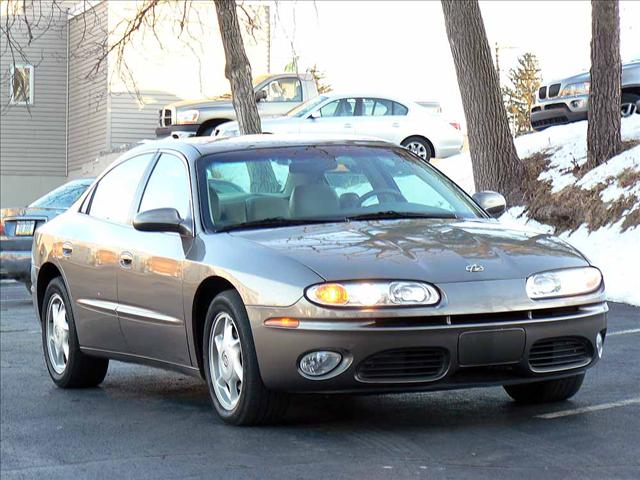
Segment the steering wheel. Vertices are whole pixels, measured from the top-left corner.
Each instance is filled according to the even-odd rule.
[[[399,192],[395,190],[389,189],[375,189],[362,195],[359,199],[359,206],[361,206],[364,202],[372,197],[377,196],[381,194],[389,194],[401,200],[402,201],[406,201],[403,195]]]

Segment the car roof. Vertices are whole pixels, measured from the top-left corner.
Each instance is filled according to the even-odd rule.
[[[195,137],[175,139],[171,138],[148,142],[128,152],[127,157],[141,150],[171,149],[178,150],[193,148],[203,155],[241,150],[246,150],[264,148],[293,147],[306,146],[334,145],[377,146],[396,147],[394,144],[373,137],[342,135],[318,135],[310,134],[306,135],[286,134],[257,134],[255,135],[246,135],[227,138],[205,137]]]

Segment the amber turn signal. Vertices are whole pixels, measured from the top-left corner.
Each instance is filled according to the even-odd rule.
[[[297,328],[299,325],[299,320],[294,318],[284,317],[280,317],[278,318],[273,318],[267,319],[264,323],[265,326],[283,328]]]
[[[331,305],[343,305],[349,302],[349,296],[346,288],[342,285],[334,283],[328,283],[326,284],[322,284],[311,288],[310,290],[312,294],[319,303]]]

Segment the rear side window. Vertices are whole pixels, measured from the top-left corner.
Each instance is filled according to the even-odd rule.
[[[190,185],[188,173],[184,162],[179,158],[174,155],[163,153],[155,166],[144,191],[138,212],[142,212],[160,208],[175,208],[182,219],[190,218]]]
[[[95,189],[89,211],[89,215],[106,220],[119,223],[126,223],[129,217],[129,213],[140,181],[155,153],[149,153],[132,158],[118,165],[108,172],[99,182]]]
[[[408,111],[407,107],[397,102],[387,99],[363,98],[362,115],[367,116],[403,116],[407,115]]]

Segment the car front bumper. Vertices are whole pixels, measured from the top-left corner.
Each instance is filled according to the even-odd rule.
[[[183,125],[177,124],[173,125],[164,127],[158,127],[155,129],[156,137],[158,138],[162,138],[176,134],[183,136],[191,136],[196,135],[200,127],[200,124],[193,124]]]
[[[32,237],[18,238],[4,236],[0,238],[0,278],[5,279],[12,279],[24,282],[28,282],[30,278],[31,255]]]
[[[531,124],[533,129],[538,130],[542,130],[550,126],[559,125],[585,120],[588,118],[588,96],[578,96],[580,97],[562,98],[556,98],[543,102],[538,103],[532,108],[531,117]]]
[[[449,323],[442,317],[401,317],[342,319],[301,319],[298,329],[266,327],[263,322],[268,318],[291,316],[291,309],[272,309],[261,307],[248,307],[261,375],[266,386],[274,390],[293,392],[353,393],[420,391],[523,383],[569,376],[583,372],[598,361],[596,338],[599,333],[605,337],[607,304],[601,300],[596,303],[540,310],[535,315],[523,311],[486,314],[449,316]],[[318,379],[307,378],[299,371],[298,362],[304,354],[318,350],[328,350],[341,353],[344,359],[336,370]],[[414,355],[431,349],[443,352],[441,366],[428,376],[416,375]],[[565,345],[569,341],[583,344],[584,355],[572,357],[575,361],[567,363],[563,356],[578,352]],[[371,365],[387,376],[380,378],[371,377]],[[548,350],[553,358],[546,361]],[[556,342],[550,348],[548,341]]]

